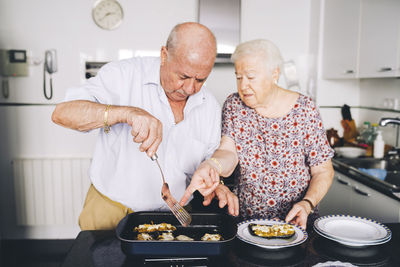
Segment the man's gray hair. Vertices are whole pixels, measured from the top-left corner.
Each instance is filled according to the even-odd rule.
[[[168,37],[166,44],[166,48],[169,50],[174,50],[175,46],[176,48],[177,38],[177,32],[179,28],[182,24],[178,24],[174,26],[174,27],[171,31]]]
[[[280,52],[278,48],[275,44],[268,40],[262,39],[258,39],[245,42],[238,45],[235,50],[231,57],[231,59],[234,63],[238,60],[245,56],[249,55],[258,57],[262,58],[266,66],[268,71],[272,72],[277,68],[281,69],[283,63],[283,59]]]

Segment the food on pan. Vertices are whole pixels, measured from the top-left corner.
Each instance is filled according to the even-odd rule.
[[[295,233],[294,227],[292,225],[288,224],[276,224],[272,225],[254,224],[249,224],[249,231],[252,235],[260,237],[269,239],[274,238],[288,238],[292,237]]]
[[[175,231],[176,229],[176,227],[170,224],[166,223],[162,223],[158,224],[142,224],[137,227],[134,228],[134,231],[136,231],[140,233],[149,233],[158,231],[160,232],[171,231]]]
[[[222,240],[222,236],[219,234],[211,234],[207,233],[200,239],[203,241],[218,241]]]
[[[164,232],[158,236],[158,240],[166,241],[170,241],[174,240],[174,236],[173,236],[172,232]]]
[[[176,240],[181,241],[193,241],[194,239],[189,237],[185,235],[178,235],[176,238]]]
[[[181,241],[194,241],[195,239],[188,236],[181,234],[174,237],[173,231],[175,231],[176,227],[170,224],[166,223],[155,224],[151,223],[152,224],[141,224],[134,228],[134,232],[138,232],[137,236],[137,240],[144,240],[149,241],[153,240],[168,241],[174,241],[172,240]],[[217,233],[213,234],[207,233],[201,237],[201,241],[219,241],[223,240],[222,236]]]
[[[147,233],[139,233],[137,236],[137,240],[144,240],[146,241],[153,240],[153,237]]]

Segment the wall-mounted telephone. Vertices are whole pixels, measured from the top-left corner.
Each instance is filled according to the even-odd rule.
[[[55,48],[50,50],[45,51],[44,70],[44,75],[43,80],[44,78],[43,85],[44,95],[46,99],[50,100],[52,97],[53,93],[52,78],[52,74],[56,72],[57,72],[57,56]],[[50,93],[49,97],[47,94],[46,85],[46,71],[50,76]]]

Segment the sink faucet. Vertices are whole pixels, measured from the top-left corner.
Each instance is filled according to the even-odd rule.
[[[381,126],[386,126],[388,124],[395,124],[400,125],[400,118],[381,118],[379,124]]]
[[[384,127],[385,126],[388,124],[395,124],[397,125],[396,134],[396,148],[400,147],[399,146],[399,136],[400,118],[381,118],[379,122],[379,125]]]

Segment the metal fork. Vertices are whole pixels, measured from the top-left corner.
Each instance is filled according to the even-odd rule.
[[[170,191],[169,188],[168,184],[166,183],[164,175],[161,167],[158,161],[158,156],[159,155],[155,154],[151,157],[152,160],[156,162],[160,170],[162,177],[163,183],[161,193],[161,195],[163,199],[167,204],[169,208],[174,215],[182,225],[186,227],[187,226],[191,223],[192,219],[191,215],[175,200]]]

